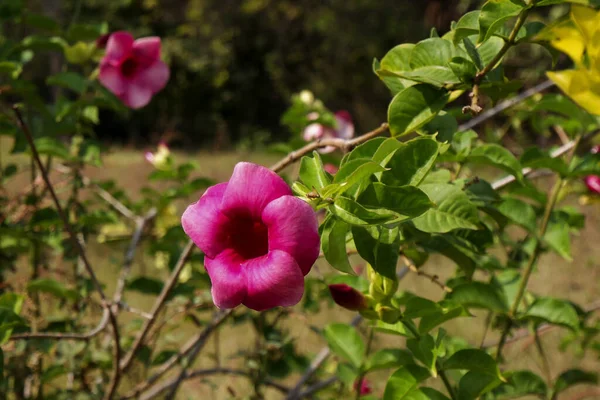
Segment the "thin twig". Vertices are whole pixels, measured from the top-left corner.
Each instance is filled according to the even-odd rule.
[[[23,340],[42,339],[67,340],[80,340],[87,341],[94,337],[103,331],[108,324],[109,318],[108,307],[103,309],[103,314],[101,319],[97,326],[88,332],[86,333],[64,333],[40,332],[17,334],[11,335],[10,340],[18,340],[25,339]]]
[[[185,372],[184,380],[211,375],[223,374],[224,375],[235,375],[250,378],[249,373],[245,371],[227,368],[212,368],[210,369],[203,369],[189,372]],[[141,400],[148,400],[156,397],[168,390],[171,389],[175,382],[169,381],[155,388],[150,392],[140,397]],[[288,388],[280,384],[269,379],[264,380],[265,385],[273,387],[283,393],[287,393]]]
[[[142,328],[136,337],[132,346],[128,353],[123,358],[120,363],[120,368],[124,374],[128,370],[135,355],[143,343],[146,337],[153,325],[159,312],[160,312],[171,291],[175,286],[178,280],[178,278],[194,248],[194,243],[190,240],[186,245],[169,279],[163,288],[150,313],[153,317],[146,320]]]
[[[439,276],[430,274],[417,268],[413,262],[404,255],[399,255],[409,270],[415,273],[419,276],[423,276],[429,279],[433,283],[437,285],[447,293],[451,293],[452,289],[444,284],[444,283],[440,281]]]
[[[313,394],[333,384],[339,380],[338,376],[334,376],[322,381],[318,382],[310,386],[304,391],[299,394],[298,399],[302,399],[302,398],[311,396]]]
[[[214,328],[212,329],[205,329],[203,333],[202,340],[198,341],[188,354],[186,358],[186,365],[191,366],[195,360],[201,350],[202,350]],[[169,392],[167,398],[174,399],[178,390],[180,385],[185,379],[187,375],[187,369],[184,367],[178,377],[174,380]],[[221,321],[217,323],[219,324],[227,317],[232,314],[233,310],[222,310],[216,313],[214,321]],[[210,325],[215,325],[214,323]]]
[[[299,149],[291,152],[285,157],[270,168],[275,172],[279,172],[305,155],[317,149],[329,146],[339,148],[342,152],[346,153],[350,151],[358,145],[367,141],[372,138],[376,137],[388,130],[388,123],[383,123],[379,128],[352,139],[329,138],[321,139],[311,142]]]
[[[92,268],[82,245],[78,239],[67,217],[53,188],[47,172],[38,152],[32,135],[24,121],[20,111],[16,105],[13,109],[17,120],[17,124],[25,136],[31,149],[32,155],[45,182],[48,190],[55,204],[58,213],[68,233],[74,247],[78,251],[79,257],[83,263],[85,268],[88,273],[93,284],[101,299],[101,304],[107,314],[112,330],[114,345],[115,371],[108,389],[104,397],[106,400],[110,400],[114,394],[116,387],[120,378],[119,367],[118,369],[121,350],[119,340],[119,330],[117,320],[107,300],[101,285]]]
[[[201,349],[205,344],[211,333],[215,331],[226,319],[226,318],[232,314],[233,310],[227,310],[227,311],[217,314],[210,324],[205,327],[204,330],[193,337],[184,345],[178,353],[174,355],[162,365],[160,367],[155,373],[142,383],[137,385],[132,391],[121,397],[121,400],[129,399],[137,397],[146,390],[166,373],[175,366],[192,351],[197,348]]]
[[[329,356],[331,351],[329,347],[324,347],[318,353],[304,373],[297,382],[295,386],[290,390],[285,400],[297,400],[301,398],[300,394],[303,386],[312,376],[316,372]],[[354,327],[358,325],[362,321],[362,317],[360,315],[356,315],[351,321],[350,325]]]

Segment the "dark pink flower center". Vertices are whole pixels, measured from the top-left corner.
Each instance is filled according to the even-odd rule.
[[[138,68],[138,63],[135,59],[130,57],[125,60],[121,65],[121,72],[125,77],[129,78],[133,76],[136,72]]]
[[[235,252],[245,259],[252,259],[268,254],[268,227],[261,221],[257,221],[247,217],[238,217],[232,220],[228,228],[230,244]]]

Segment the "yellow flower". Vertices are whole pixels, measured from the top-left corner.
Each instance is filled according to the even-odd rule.
[[[568,19],[551,26],[540,34],[539,39],[548,40],[552,46],[568,55],[573,61],[576,69],[547,73],[548,77],[564,92],[574,101],[587,111],[593,114],[600,115],[600,12],[584,6],[573,5]]]

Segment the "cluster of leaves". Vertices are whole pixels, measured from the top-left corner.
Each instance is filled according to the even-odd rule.
[[[571,236],[583,227],[584,218],[576,208],[557,205],[574,182],[589,174],[600,174],[600,154],[560,156],[538,147],[528,148],[517,157],[499,142],[485,142],[483,134],[459,127],[456,116],[467,100],[466,112],[477,112],[483,97],[498,101],[517,91],[519,84],[505,78],[501,60],[509,49],[528,42],[553,52],[541,22],[526,20],[532,10],[569,2],[558,0],[490,0],[458,20],[442,38],[436,34],[415,44],[399,44],[372,65],[375,73],[392,93],[387,120],[392,137],[367,140],[342,156],[315,153],[300,160],[298,181],[292,184],[293,191],[325,216],[320,228],[323,257],[333,268],[322,277],[308,276],[301,310],[306,314],[319,311],[328,295],[325,283],[346,283],[362,293],[366,301],[359,314],[367,320],[367,341],[359,328],[337,323],[315,328],[335,355],[336,393],[351,391],[368,374],[394,369],[383,389],[383,399],[502,399],[529,395],[551,399],[574,384],[597,382],[595,373],[570,368],[551,381],[528,370],[508,370],[502,366],[502,342],[495,355],[447,332],[442,325],[457,318],[473,318],[475,309],[486,311],[491,327],[500,329],[504,338],[518,328],[535,330],[546,325],[564,327],[581,351],[600,347],[600,330],[591,313],[566,298],[543,296],[526,290],[530,273],[540,255],[549,251],[571,260]],[[58,187],[57,174],[66,174],[69,188],[60,194],[70,224],[83,240],[126,271],[122,303],[113,306],[122,313],[134,293],[158,298],[165,288],[164,273],[176,270],[187,243],[175,205],[215,183],[195,175],[196,164],[164,163],[148,176],[150,184],[133,200],[112,181],[94,182],[84,175],[84,166],[102,166],[101,151],[92,134],[102,108],[125,114],[122,104],[95,82],[95,64],[100,54],[93,41],[109,27],[74,23],[64,30],[54,19],[33,13],[14,0],[0,6],[0,18],[7,27],[25,27],[33,33],[23,39],[4,33],[0,42],[1,109],[0,134],[13,138],[15,154],[31,155],[10,106],[18,102],[46,168],[58,167],[51,178]],[[106,395],[110,374],[114,374],[113,343],[102,334],[77,342],[26,338],[31,333],[79,334],[93,330],[99,319],[92,284],[66,234],[64,223],[32,168],[30,186],[13,197],[4,187],[19,185],[19,174],[29,168],[27,162],[0,167],[0,275],[8,284],[0,288],[0,393],[35,393],[40,399],[95,398]],[[202,267],[202,254],[193,254],[165,300],[169,306],[152,334],[134,355],[142,377],[171,366],[194,364],[183,352],[180,337],[165,334],[188,325],[209,335],[215,327],[205,311],[212,311],[208,278]],[[254,398],[262,398],[264,385],[310,366],[303,344],[290,335],[285,324],[289,310],[272,310],[261,314],[237,309],[232,319],[233,325],[249,324],[256,335],[255,347],[232,354],[231,358],[243,360],[244,370],[235,371],[251,380]],[[544,94],[518,106],[512,120],[531,125],[540,134],[558,125],[576,145],[582,136],[599,128],[600,121],[562,94]],[[432,253],[456,263],[455,273],[442,284],[446,296],[437,301],[404,289],[398,276],[407,268],[423,272]],[[299,132],[310,120],[308,114],[317,111],[320,123],[331,124],[334,118],[320,101],[297,95],[282,122]],[[66,63],[39,88],[25,78],[47,50],[64,54]],[[119,320],[121,350],[129,352],[145,321],[140,318]],[[540,169],[551,171],[559,182],[551,192],[527,179],[527,172]],[[405,338],[406,348],[383,347],[371,353],[373,335],[393,335]],[[141,236],[146,242],[139,246],[156,267],[145,273],[130,268]],[[347,254],[356,252],[368,265],[366,274],[356,274]],[[477,175],[509,173],[511,182],[502,185]],[[333,175],[324,170],[324,161],[337,163],[340,169]],[[432,378],[442,380],[447,393],[432,387]],[[301,147],[300,139],[286,144],[286,152]],[[259,7],[264,2],[244,2]]]

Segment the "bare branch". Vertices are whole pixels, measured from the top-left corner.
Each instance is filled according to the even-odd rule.
[[[437,285],[447,293],[451,293],[452,289],[444,284],[439,280],[439,276],[430,274],[417,268],[413,262],[404,255],[399,255],[409,270],[415,273],[419,276],[423,276],[431,280],[431,282]]]
[[[211,333],[217,329],[233,312],[233,310],[227,310],[217,314],[213,319],[210,324],[205,327],[204,330],[193,337],[182,347],[180,352],[173,356],[163,364],[160,367],[154,374],[145,381],[138,385],[130,392],[121,398],[123,400],[137,397],[146,390],[166,373],[175,366],[179,364],[179,362],[197,348],[199,352],[204,347]]]
[[[11,335],[10,340],[20,340],[43,339],[66,340],[81,340],[85,341],[94,337],[103,331],[108,324],[109,318],[108,307],[103,309],[103,314],[101,319],[97,326],[88,332],[83,334],[73,333],[49,333],[40,332],[17,334]]]
[[[178,280],[178,278],[194,248],[194,243],[190,240],[186,245],[169,279],[163,288],[150,313],[152,317],[146,320],[142,328],[136,337],[134,343],[129,351],[120,362],[120,368],[124,374],[128,370],[135,355],[143,343],[146,337],[153,325],[159,312],[160,312],[173,288],[174,288]]]
[[[184,372],[184,380],[218,374],[233,375],[251,378],[248,372],[241,370],[226,368],[213,368],[211,369],[204,369],[188,372]],[[150,392],[141,397],[141,400],[149,400],[158,396],[164,392],[172,388],[176,383],[171,380],[160,386],[155,388]],[[264,380],[265,385],[273,387],[283,393],[287,393],[289,389],[283,385],[269,379]]]
[[[379,135],[388,130],[388,123],[383,123],[379,128],[352,139],[347,140],[336,138],[327,138],[311,142],[299,149],[290,153],[284,158],[272,166],[271,169],[275,172],[279,172],[305,155],[317,149],[329,146],[335,147],[346,153],[350,151],[355,147]]]

